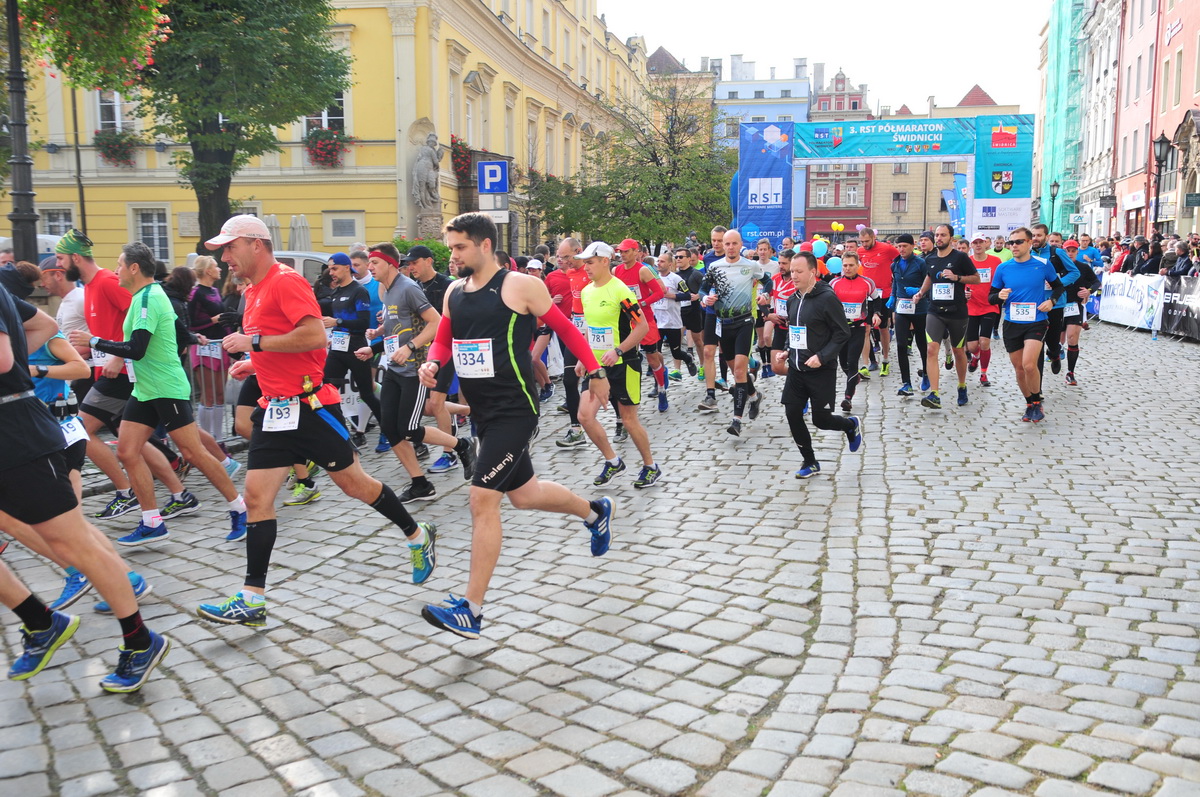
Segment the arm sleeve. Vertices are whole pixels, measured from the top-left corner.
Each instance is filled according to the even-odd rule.
[[[126,359],[140,360],[144,357],[151,339],[151,333],[147,328],[134,329],[128,341],[122,342],[99,340],[94,347],[99,351]]]
[[[594,371],[599,366],[592,351],[584,337],[565,315],[555,305],[542,319],[567,347],[570,352],[582,363],[588,372]]]
[[[1051,300],[1055,302],[1066,292],[1066,287],[1058,276],[1054,273],[1051,267],[1052,280],[1047,274],[1047,281],[1051,288]]]
[[[661,279],[656,276],[651,282],[641,282],[641,284],[649,286],[649,293],[642,303],[647,306],[651,305],[664,297],[664,288]],[[643,266],[643,269],[648,269],[648,267]]]
[[[450,317],[442,315],[434,339],[428,348],[427,360],[435,360],[443,364],[447,362],[452,354],[452,334]],[[382,338],[379,345],[382,346]]]

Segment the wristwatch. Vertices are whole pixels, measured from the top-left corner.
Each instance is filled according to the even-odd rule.
[[[584,375],[590,379],[607,379],[607,373],[605,368],[602,366]]]
[[[614,347],[613,350],[617,355],[619,357],[623,357],[625,353],[626,352],[622,351],[619,347]]]
[[[251,337],[251,342],[253,352],[262,352],[261,343],[262,334],[256,334]]]
[[[44,365],[36,365],[36,371],[39,378],[44,378],[48,376],[48,367]]]

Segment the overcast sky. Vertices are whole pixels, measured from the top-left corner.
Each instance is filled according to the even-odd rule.
[[[605,14],[609,30],[623,39],[642,34],[651,53],[661,45],[696,71],[702,56],[723,58],[727,75],[730,54],[740,54],[757,64],[756,79],[768,79],[770,66],[777,66],[777,76],[791,76],[792,58],[807,57],[811,81],[813,63],[825,62],[826,82],[842,67],[852,84],[868,83],[868,103],[874,112],[883,104],[895,109],[904,103],[919,114],[932,94],[939,106],[956,105],[976,82],[999,104],[1019,104],[1023,113],[1036,113],[1038,106],[1038,33],[1048,19],[1050,0],[1006,0],[1001,4],[967,0],[845,0],[829,3],[767,3],[702,0],[669,3],[662,0],[598,0],[599,11]]]

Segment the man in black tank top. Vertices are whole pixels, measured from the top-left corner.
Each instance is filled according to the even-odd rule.
[[[582,335],[555,306],[542,280],[498,268],[494,256],[498,235],[494,222],[480,213],[467,213],[454,218],[445,229],[452,260],[460,278],[447,291],[446,307],[426,361],[418,371],[423,385],[434,387],[441,365],[452,361],[477,428],[478,446],[470,497],[473,527],[470,573],[464,599],[452,597],[441,606],[427,605],[421,615],[431,624],[472,640],[480,635],[483,598],[499,557],[502,537],[500,503],[506,493],[514,507],[571,514],[583,519],[590,533],[592,554],[598,556],[608,551],[613,503],[608,497],[588,502],[559,484],[537,480],[527,447],[537,426],[539,411],[530,351],[539,321],[549,326],[587,368],[593,393],[602,404],[608,400],[608,381]]]

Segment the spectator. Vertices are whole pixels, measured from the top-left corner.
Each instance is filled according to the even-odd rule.
[[[1132,273],[1136,275],[1158,275],[1162,258],[1162,247],[1159,241],[1156,240],[1149,243],[1147,250],[1147,257],[1135,265]]]
[[[190,267],[180,266],[170,272],[162,284],[164,291],[170,300],[176,315],[175,327],[177,347],[181,355],[186,351],[187,347],[198,343],[198,337],[189,330],[189,318],[188,301],[196,284],[195,273]]]
[[[1189,276],[1195,266],[1195,262],[1189,256],[1189,249],[1187,243],[1183,241],[1179,241],[1174,244],[1175,256],[1175,261],[1169,269],[1164,267],[1161,273],[1174,277]]]

